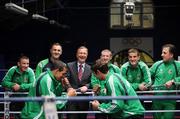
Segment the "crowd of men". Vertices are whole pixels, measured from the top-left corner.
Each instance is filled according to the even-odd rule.
[[[139,51],[135,48],[128,49],[128,61],[119,68],[119,67],[111,63],[112,55],[111,51],[107,49],[102,50],[100,57],[91,66],[85,62],[88,56],[88,48],[84,46],[79,47],[76,52],[76,60],[67,64],[60,60],[60,57],[62,53],[62,46],[58,43],[53,43],[50,49],[50,57],[39,62],[34,72],[29,66],[29,58],[24,55],[20,56],[16,66],[11,67],[6,74],[1,83],[5,90],[17,92],[29,92],[28,97],[50,96],[55,97],[85,96],[88,96],[84,94],[91,88],[96,96],[110,96],[114,97],[119,96],[137,96],[136,91],[144,91],[148,90],[153,86],[154,86],[153,90],[175,90],[180,81],[180,63],[174,59],[175,55],[175,46],[172,44],[166,44],[162,46],[162,60],[155,62],[150,68],[141,60]],[[121,100],[113,99],[111,100],[95,100],[91,102],[92,109],[101,111],[102,113],[95,114],[95,119],[143,119],[145,110],[140,99],[128,100]],[[16,110],[20,110],[22,114],[16,114],[14,118],[21,119],[44,119],[45,116],[42,102],[32,101],[34,102],[28,102],[22,103],[12,102],[10,108]],[[56,104],[57,110],[78,111],[87,111],[89,108],[89,101],[57,101]],[[153,100],[152,107],[153,110],[176,110],[176,100]],[[154,119],[174,119],[174,113],[170,112],[162,113],[154,113]],[[67,114],[67,119],[86,119],[88,114],[76,114]],[[76,90],[81,91],[81,95],[77,95]],[[163,93],[155,93],[155,95],[166,95]],[[61,114],[58,114],[59,118],[63,118]],[[23,97],[25,95],[17,95]]]

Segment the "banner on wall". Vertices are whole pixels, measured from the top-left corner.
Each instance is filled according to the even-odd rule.
[[[151,37],[124,37],[120,38],[111,38],[110,41],[110,49],[113,53],[114,54],[115,54],[123,50],[131,48],[136,48],[146,52],[147,53],[152,57],[153,57],[153,38]]]
[[[134,38],[130,37],[132,38],[111,38],[110,43],[110,48],[113,53],[113,56],[111,62],[116,65],[120,67],[126,62],[128,61],[128,55],[127,53],[130,48],[135,48],[139,49],[140,53],[141,60],[145,62],[149,67],[154,63],[153,58],[153,38],[143,38],[145,37],[138,38]]]

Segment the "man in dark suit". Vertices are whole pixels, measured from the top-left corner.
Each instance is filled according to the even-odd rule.
[[[88,95],[84,94],[90,87],[91,69],[90,65],[87,64],[86,61],[88,54],[88,49],[84,46],[82,46],[78,48],[76,54],[77,61],[71,62],[67,64],[68,70],[68,78],[71,85],[74,89],[79,89],[82,94],[79,96],[86,96]],[[67,108],[70,111],[87,111],[89,108],[89,102],[87,101],[69,101]],[[86,119],[87,114],[67,114],[67,119]]]

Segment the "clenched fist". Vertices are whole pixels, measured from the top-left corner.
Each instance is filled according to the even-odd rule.
[[[84,86],[80,87],[80,89],[81,93],[85,93],[88,89],[87,86]]]
[[[76,96],[77,94],[76,95],[76,90],[72,88],[69,88],[67,91],[67,95],[70,96]]]
[[[15,91],[19,91],[20,89],[20,85],[18,84],[16,84],[11,88]]]
[[[97,94],[100,92],[100,85],[96,84],[93,88],[92,92],[93,91],[96,95]]]
[[[98,110],[98,106],[100,105],[99,101],[95,100],[93,102],[92,100],[92,104],[91,102],[93,110]]]
[[[144,82],[139,85],[139,90],[143,91],[147,90],[146,84]]]

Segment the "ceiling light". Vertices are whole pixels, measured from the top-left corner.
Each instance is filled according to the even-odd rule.
[[[33,14],[32,17],[32,19],[34,19],[42,21],[48,21],[48,18],[44,16],[37,14]]]
[[[61,24],[58,22],[54,20],[49,20],[49,23],[52,25],[56,25],[54,26],[60,27],[65,29],[69,29],[70,27],[66,25],[62,24]]]
[[[28,15],[28,10],[13,3],[6,3],[5,5],[6,9],[14,12],[19,14]]]
[[[134,2],[127,2],[124,4],[125,12],[125,16],[126,20],[131,21],[132,19],[133,14],[135,9],[135,5]]]

